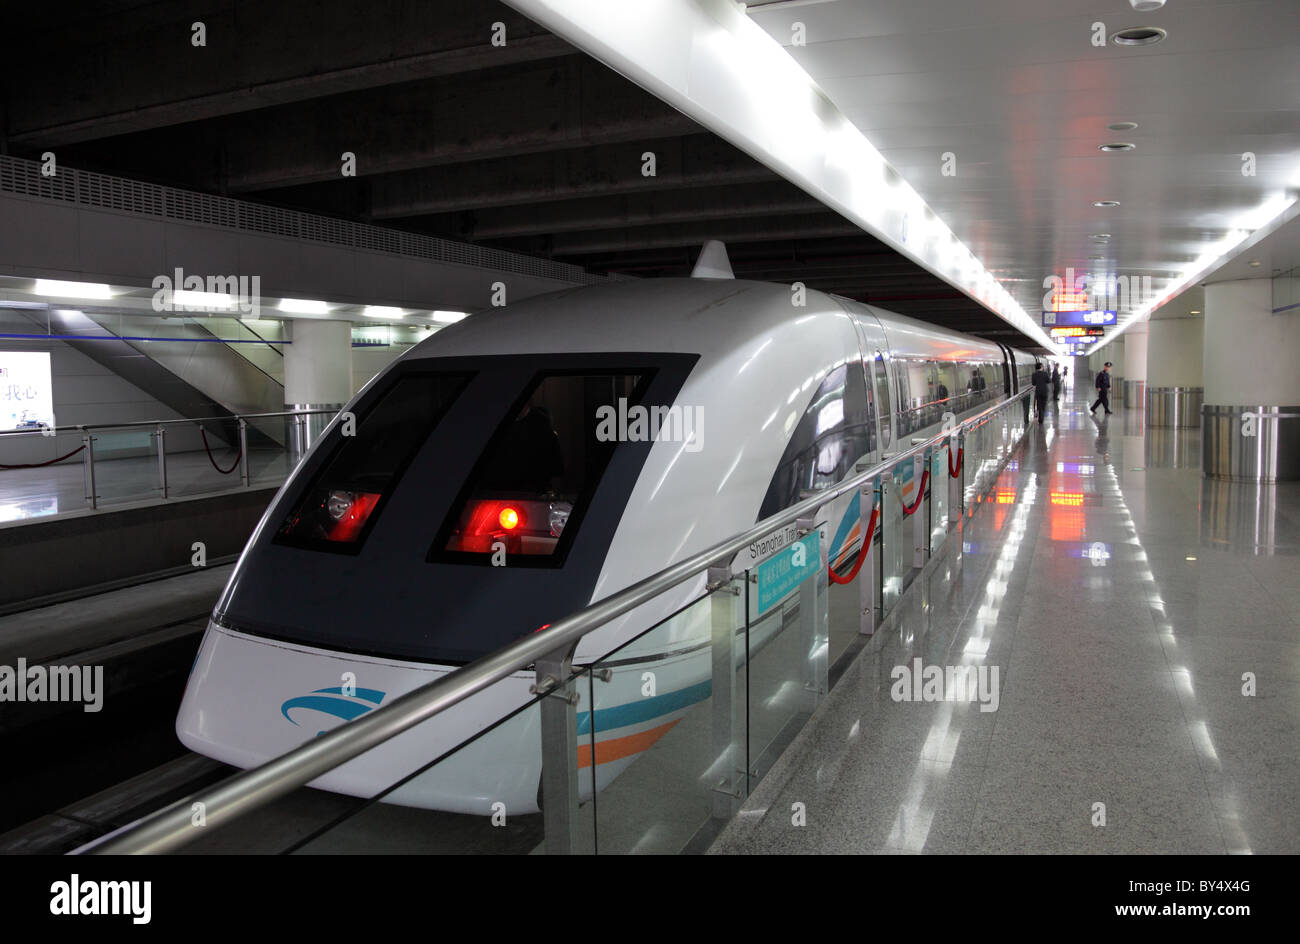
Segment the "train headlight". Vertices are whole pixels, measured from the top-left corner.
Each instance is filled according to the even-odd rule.
[[[330,517],[336,521],[342,520],[352,508],[355,495],[349,491],[336,490],[329,492],[326,504],[326,510]]]
[[[550,532],[553,537],[560,537],[572,510],[572,505],[567,502],[555,502],[550,504],[549,521]]]

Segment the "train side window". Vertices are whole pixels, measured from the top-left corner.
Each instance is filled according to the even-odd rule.
[[[356,418],[355,435],[344,436],[339,426],[330,435],[338,440],[332,456],[303,492],[303,497],[276,533],[276,543],[356,554],[373,526],[397,481],[469,379],[469,373],[409,371],[399,377],[379,399]]]
[[[759,520],[796,503],[804,493],[830,487],[846,477],[855,462],[876,449],[874,417],[869,405],[863,372],[852,363],[832,369],[820,385],[801,419],[796,425],[771,481],[760,510]]]
[[[555,371],[539,375],[492,438],[438,534],[428,559],[502,566],[560,566],[614,450],[623,439],[655,439],[650,422],[678,424],[661,435],[687,434],[692,417],[682,409],[646,411],[646,422],[634,427],[642,413],[640,403],[653,371],[638,372]]]

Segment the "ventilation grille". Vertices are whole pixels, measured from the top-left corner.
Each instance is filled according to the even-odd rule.
[[[9,193],[150,216],[173,221],[210,225],[250,232],[503,271],[582,284],[592,284],[628,280],[628,276],[591,274],[578,266],[480,246],[196,192],[81,170],[60,167],[56,177],[41,176],[39,163],[0,154],[0,191]]]

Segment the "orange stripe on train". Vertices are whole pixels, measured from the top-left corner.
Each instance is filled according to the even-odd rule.
[[[597,764],[608,763],[646,750],[679,722],[675,720],[666,724],[632,735],[597,742],[595,748]],[[590,742],[578,745],[578,767],[583,768],[591,766],[591,747]]]

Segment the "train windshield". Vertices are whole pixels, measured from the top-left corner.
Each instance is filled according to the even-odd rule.
[[[644,410],[639,404],[653,370],[634,372],[545,372],[536,377],[492,437],[437,536],[428,559],[462,563],[485,563],[497,566],[560,566],[592,495],[618,443],[633,437],[635,419]]]
[[[355,554],[372,529],[393,486],[471,376],[467,373],[409,373],[402,375],[368,411],[350,419],[346,414],[340,418],[335,452],[303,493],[303,498],[284,521],[276,537],[277,542]]]

